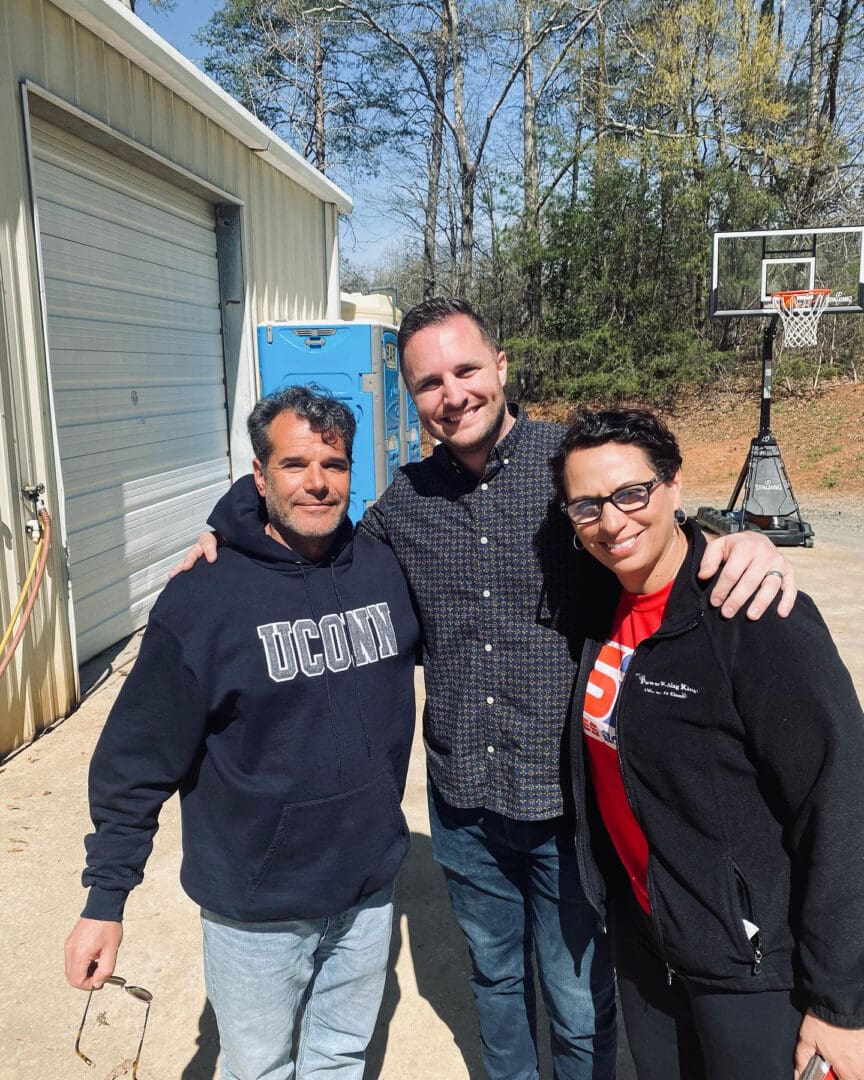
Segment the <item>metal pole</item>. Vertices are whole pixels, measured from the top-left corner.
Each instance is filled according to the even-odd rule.
[[[771,318],[763,334],[762,355],[762,396],[760,410],[760,419],[759,440],[771,438],[770,418],[772,391],[773,365],[773,347],[779,320],[779,314],[775,313]]]

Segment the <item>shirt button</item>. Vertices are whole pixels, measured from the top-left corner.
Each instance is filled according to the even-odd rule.
[[[483,546],[484,545],[488,544],[488,538],[485,536],[481,536],[480,538],[480,542]]]
[[[492,595],[491,594],[489,589],[484,589],[482,593],[482,594],[484,598],[488,598]]]
[[[488,490],[488,483],[482,483],[481,486],[481,490],[484,491]]]
[[[494,700],[495,700],[493,696],[487,696],[486,700],[487,704],[491,705],[494,704]]]
[[[491,643],[487,643],[484,645],[484,649],[487,653],[491,652],[493,647]]]
[[[488,746],[487,747],[487,752],[490,754],[494,754],[495,750],[494,746],[490,745]]]
[[[510,464],[509,463],[509,458],[504,458],[503,460],[503,464],[506,465]]]

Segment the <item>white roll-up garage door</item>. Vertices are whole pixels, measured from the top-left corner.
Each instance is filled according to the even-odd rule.
[[[49,358],[65,503],[65,515],[79,660],[86,660],[143,624],[175,558],[195,536],[212,505],[229,483],[228,436],[213,205],[202,199],[48,123],[32,117],[34,177],[46,299]]]

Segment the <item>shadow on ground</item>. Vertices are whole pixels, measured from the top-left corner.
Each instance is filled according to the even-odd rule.
[[[426,1001],[449,1030],[464,1061],[470,1080],[483,1080],[484,1075],[479,1049],[479,1033],[468,979],[470,966],[463,938],[452,916],[443,877],[432,858],[430,837],[414,831],[408,855],[397,880],[393,932],[384,997],[373,1037],[368,1050],[364,1080],[375,1080],[381,1073],[387,1046],[390,1023],[401,997],[397,961],[404,946],[410,949],[410,958],[419,997]],[[427,1066],[434,1075],[434,1062],[427,1062]]]
[[[199,1019],[199,1031],[196,1041],[196,1053],[182,1072],[180,1080],[212,1080],[216,1070],[216,1066],[219,1054],[219,1041],[217,1024],[215,1014],[209,1002],[206,1000]]]

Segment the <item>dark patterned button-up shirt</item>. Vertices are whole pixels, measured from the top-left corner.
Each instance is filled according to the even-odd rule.
[[[554,502],[548,461],[564,430],[555,424],[531,421],[516,409],[516,423],[490,454],[484,475],[479,478],[459,466],[442,444],[424,461],[404,466],[380,500],[366,514],[360,526],[392,546],[416,598],[424,633],[424,663],[427,697],[423,729],[431,777],[446,800],[456,807],[484,807],[513,818],[538,820],[560,815],[565,808],[562,755],[568,706],[581,642],[572,614],[586,564],[594,561],[573,551],[569,524]]]

